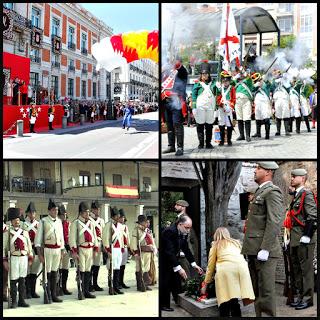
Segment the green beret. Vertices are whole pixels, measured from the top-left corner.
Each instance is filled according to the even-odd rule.
[[[303,168],[297,168],[299,169],[295,169],[291,171],[291,175],[296,176],[303,176],[307,175],[307,171]]]
[[[188,207],[189,205],[189,203],[187,201],[183,200],[177,200],[176,203],[176,205],[179,205],[184,207]]]
[[[276,162],[272,161],[267,161],[263,162],[257,162],[257,165],[264,169],[269,170],[274,170],[279,168],[279,167]]]

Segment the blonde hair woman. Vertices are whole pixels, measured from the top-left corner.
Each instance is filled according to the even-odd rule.
[[[255,297],[251,281],[248,265],[241,252],[241,245],[238,240],[231,238],[228,228],[218,227],[214,235],[212,245],[209,253],[209,257],[205,280],[202,286],[201,293],[205,295],[207,284],[208,284],[215,280],[216,295],[220,313],[220,316],[241,316],[241,311],[238,299],[242,299],[244,305],[250,304],[254,301]]]

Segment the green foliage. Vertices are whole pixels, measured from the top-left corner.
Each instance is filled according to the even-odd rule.
[[[174,211],[174,206],[177,200],[182,199],[183,199],[183,193],[179,192],[173,192],[164,191],[162,193],[161,220],[161,226],[162,228],[166,227],[168,221],[171,223],[175,221],[177,216],[177,215]]]
[[[294,35],[283,35],[281,36],[280,37],[280,48],[292,48],[296,39],[296,36]],[[270,48],[267,49],[268,54],[272,55],[271,54],[278,48],[277,42],[277,38],[273,43]]]
[[[189,279],[188,279],[185,284],[185,295],[191,297],[197,298],[200,297],[201,283],[204,281],[205,275],[204,275],[193,278]]]

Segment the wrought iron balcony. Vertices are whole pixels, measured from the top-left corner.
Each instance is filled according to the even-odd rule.
[[[23,29],[31,29],[32,27],[32,22],[31,20],[24,17],[15,11],[7,8],[4,5],[4,8],[10,11],[13,18],[13,23],[14,27],[15,27]]]
[[[69,71],[75,71],[75,66],[71,65],[69,65],[68,68]]]
[[[31,62],[40,63],[41,63],[41,58],[38,56],[30,55],[30,58]]]
[[[68,42],[68,49],[70,49],[74,51],[75,51],[76,47],[75,43]]]
[[[82,48],[81,51],[82,54],[87,55],[88,54],[88,50],[86,48]]]
[[[88,70],[86,69],[82,69],[82,73],[85,74],[89,73],[88,72]]]
[[[54,194],[56,191],[54,180],[41,178],[40,179],[36,179],[27,177],[20,176],[16,176],[11,178],[11,191],[14,192],[18,192],[39,193],[47,193]]]
[[[59,68],[60,68],[60,62],[54,61],[52,61],[52,67]]]
[[[93,73],[94,78],[96,76],[98,76],[98,72],[94,70]]]

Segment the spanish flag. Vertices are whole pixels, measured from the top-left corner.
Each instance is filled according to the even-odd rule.
[[[138,187],[136,186],[124,186],[110,185],[106,185],[106,196],[112,198],[126,198],[137,199],[139,198]]]

